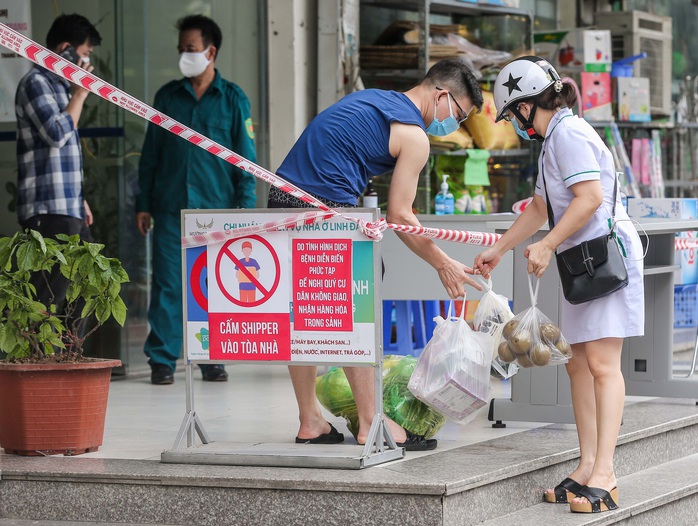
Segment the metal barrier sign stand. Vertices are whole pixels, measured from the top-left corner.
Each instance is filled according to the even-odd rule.
[[[284,230],[244,235],[183,251],[184,346],[186,359],[186,413],[172,449],[161,454],[161,461],[171,463],[217,464],[358,469],[405,457],[403,448],[398,446],[385,425],[382,391],[382,325],[381,278],[381,262],[377,243],[367,239],[355,223],[337,216],[311,224],[300,223]],[[195,408],[192,368],[195,363],[294,365],[329,365],[373,368],[375,392],[373,421],[365,445],[324,445],[285,443],[247,443],[215,442],[210,439]],[[298,215],[299,209],[251,210],[186,210],[182,212],[182,237],[223,230],[235,230]],[[360,219],[374,221],[379,218],[377,209],[352,209],[345,211]]]

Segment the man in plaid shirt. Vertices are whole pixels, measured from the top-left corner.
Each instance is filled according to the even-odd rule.
[[[16,94],[15,103],[18,131],[17,147],[18,177],[17,212],[20,225],[40,232],[43,236],[53,238],[60,233],[71,235],[79,234],[82,240],[91,240],[89,229],[92,219],[92,214],[83,196],[82,152],[76,127],[89,91],[71,84],[48,70],[36,65],[20,81]],[[73,14],[56,17],[47,35],[46,42],[48,48],[89,71],[93,69],[88,62],[93,48],[101,43],[101,37],[93,25],[84,16]],[[53,303],[60,307],[65,298],[68,282],[56,269],[50,274],[48,286],[43,279],[33,279],[39,300],[46,304],[53,298]]]

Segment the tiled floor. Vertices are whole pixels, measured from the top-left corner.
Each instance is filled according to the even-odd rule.
[[[234,442],[292,443],[297,431],[297,408],[286,366],[270,365],[237,365],[227,367],[230,377],[228,383],[213,383],[203,382],[197,367],[193,372],[195,409],[211,439],[215,441]],[[83,455],[79,458],[159,459],[162,452],[172,448],[185,413],[185,377],[183,369],[175,374],[175,384],[167,386],[153,386],[147,376],[112,381],[110,391],[104,442],[97,452]],[[540,426],[536,423],[509,422],[505,429],[492,429],[484,407],[474,420],[464,426],[448,422],[435,436],[440,440],[437,452],[518,432]],[[327,417],[347,438],[347,443],[355,443],[343,420],[327,413]],[[509,397],[509,382],[495,381],[494,396]],[[416,453],[410,453],[410,458],[415,458]]]

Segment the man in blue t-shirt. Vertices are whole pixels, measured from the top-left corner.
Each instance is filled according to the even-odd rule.
[[[366,90],[350,94],[321,113],[310,123],[276,172],[288,181],[310,193],[332,207],[356,207],[370,177],[392,171],[388,200],[387,219],[391,223],[420,226],[412,208],[418,185],[419,175],[431,152],[427,134],[443,136],[455,132],[474,108],[482,109],[483,100],[481,90],[471,71],[459,60],[445,60],[434,65],[420,83],[404,93],[380,90]],[[320,444],[341,443],[345,437],[324,419],[314,394],[317,367],[290,365],[289,369],[299,407],[301,424],[295,442]],[[472,269],[448,256],[430,238],[396,233],[411,250],[434,268],[451,298],[464,297],[464,283],[482,289],[471,279]],[[374,395],[373,372],[370,368],[344,367],[356,402],[359,420],[358,442],[363,443],[367,439],[374,413]],[[414,435],[391,420],[385,420],[398,445],[410,450],[427,450],[436,448],[436,440]],[[305,203],[292,196],[272,187],[267,205],[271,208],[306,207]]]

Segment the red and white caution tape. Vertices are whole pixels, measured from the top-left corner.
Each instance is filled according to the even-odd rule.
[[[63,78],[92,92],[100,97],[161,127],[237,167],[272,185],[325,212],[325,217],[315,217],[314,221],[323,220],[333,216],[338,216],[358,224],[360,230],[369,238],[378,241],[386,228],[438,239],[445,239],[473,244],[482,244],[484,240],[497,235],[473,232],[463,232],[458,236],[454,236],[452,231],[397,225],[380,220],[375,222],[369,222],[343,214],[332,209],[311,195],[258,165],[240,156],[231,150],[151,107],[51,51],[0,22],[0,45],[51,71]],[[231,233],[222,232],[192,237],[201,238],[196,244],[205,244],[220,236],[227,236]],[[190,238],[183,238],[183,246],[193,246]],[[298,216],[288,219],[289,222],[299,221]]]
[[[216,243],[260,233],[290,229],[311,224],[331,218],[333,214],[326,212],[307,212],[275,221],[232,230],[220,231],[186,237],[182,238],[182,248],[191,248]],[[375,222],[365,222],[365,228],[376,228],[370,239],[380,239],[382,232],[387,228],[400,232],[449,241],[484,246],[492,246],[502,235],[491,233],[462,231],[392,224],[381,218]]]
[[[679,251],[691,249],[698,248],[698,238],[686,238],[676,237],[675,240],[675,250]]]
[[[229,240],[261,233],[295,228],[311,224],[331,218],[334,214],[326,212],[309,211],[304,213],[274,221],[233,230],[217,231],[199,235],[195,235],[182,238],[182,244],[183,248],[189,248],[222,242]]]
[[[427,227],[419,226],[400,225],[388,223],[388,227],[395,231],[437,239],[483,246],[492,246],[501,236],[500,234],[481,232],[462,231],[445,229],[436,229]]]

